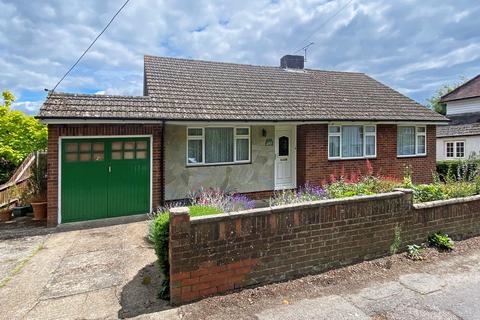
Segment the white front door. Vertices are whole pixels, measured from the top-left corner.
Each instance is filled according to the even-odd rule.
[[[296,126],[276,126],[275,131],[275,189],[287,189],[296,187]]]

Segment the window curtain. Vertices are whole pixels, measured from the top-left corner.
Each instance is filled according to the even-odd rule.
[[[236,141],[237,141],[236,150],[236,160],[239,161],[244,161],[249,160],[249,140],[247,139],[238,138]]]
[[[202,140],[188,140],[188,163],[202,163],[203,159],[202,158]]]
[[[205,128],[205,163],[212,163],[233,162],[234,139],[234,133],[233,128]]]
[[[342,157],[363,157],[363,126],[342,126]]]
[[[415,127],[398,127],[397,148],[397,154],[400,155],[414,155],[415,153]]]

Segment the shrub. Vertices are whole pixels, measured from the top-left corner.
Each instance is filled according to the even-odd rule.
[[[451,160],[437,161],[436,168],[437,173],[442,181],[454,180],[457,181],[471,181],[477,176],[477,172],[479,168],[480,161],[474,157],[469,158],[471,159],[465,160]]]
[[[446,198],[439,184],[424,184],[422,185],[418,185],[413,187],[413,196],[414,202],[425,202],[445,199]]]
[[[321,187],[306,183],[304,186],[300,187],[297,191],[293,190],[282,190],[274,193],[273,197],[271,197],[269,201],[271,206],[299,203],[310,201],[315,201],[324,199],[328,198],[327,192]]]
[[[169,215],[168,211],[160,210],[156,215],[150,223],[149,228],[149,234],[148,238],[154,245],[154,249],[156,254],[158,258],[158,264],[159,270],[163,278],[161,287],[159,293],[160,298],[165,299],[169,299],[169,262],[168,258],[169,242]]]
[[[215,189],[205,189],[203,187],[190,193],[190,196],[192,205],[197,206],[215,208],[219,209],[222,212],[229,212],[243,210],[247,209],[251,209],[255,207],[255,202],[244,195],[232,193]]]
[[[341,198],[362,195],[370,195],[374,193],[368,189],[368,185],[364,182],[351,183],[342,178],[330,184],[326,187],[329,197],[334,198]]]
[[[478,193],[477,186],[475,183],[458,181],[459,182],[448,182],[440,184],[440,188],[446,199],[453,198],[472,196]]]
[[[439,231],[440,232],[433,233],[429,235],[427,239],[430,246],[437,247],[438,249],[445,250],[453,250],[454,246],[454,242],[453,241],[448,235],[444,233]]]
[[[413,260],[422,260],[423,258],[423,251],[424,249],[419,245],[413,244],[411,245],[407,245],[407,257]]]

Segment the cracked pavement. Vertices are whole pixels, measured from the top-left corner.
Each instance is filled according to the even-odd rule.
[[[167,306],[165,301],[157,299],[157,292],[160,285],[160,278],[155,264],[156,258],[153,248],[144,240],[147,230],[146,221],[112,226],[81,230],[57,232],[50,235],[32,239],[22,237],[8,240],[8,244],[0,248],[0,256],[12,257],[8,265],[4,263],[4,270],[15,268],[15,262],[30,252],[33,245],[42,241],[43,249],[36,253],[25,265],[21,271],[14,275],[4,287],[0,289],[0,319],[112,319],[135,316],[163,309]],[[0,275],[4,276],[9,271],[4,271]]]

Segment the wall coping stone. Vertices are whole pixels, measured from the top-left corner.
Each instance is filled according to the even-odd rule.
[[[455,198],[444,200],[439,200],[421,203],[414,204],[413,207],[418,210],[428,208],[432,208],[444,206],[452,204],[471,202],[473,201],[480,200],[480,195],[474,195],[474,196]]]
[[[277,213],[297,210],[315,207],[323,207],[347,204],[354,202],[367,202],[377,200],[396,198],[412,191],[406,188],[408,192],[404,192],[403,189],[396,191],[372,195],[356,196],[346,198],[319,200],[315,201],[292,204],[252,209],[234,212],[217,214],[204,216],[193,217],[189,220],[191,224],[196,224],[209,223],[224,220],[225,218],[234,219],[240,218],[246,216],[255,216],[268,215],[272,213]],[[184,207],[180,208],[186,208],[188,213],[188,208]]]

